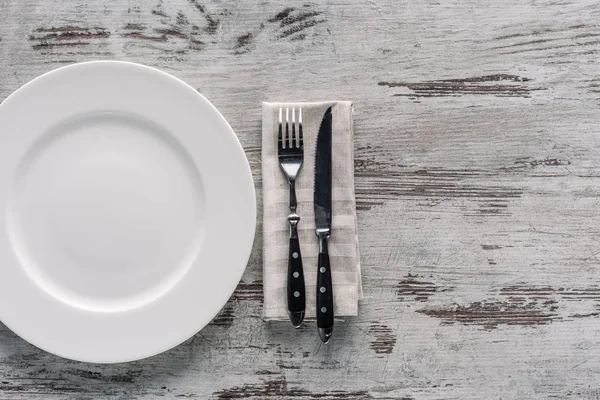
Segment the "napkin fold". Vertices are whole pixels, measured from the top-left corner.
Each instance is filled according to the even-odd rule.
[[[296,187],[298,203],[297,212],[301,219],[298,227],[306,289],[306,318],[315,318],[318,242],[316,237],[313,205],[314,171],[317,134],[324,114],[328,107],[332,107],[333,128],[332,137],[332,233],[329,242],[329,251],[333,284],[335,317],[354,316],[358,314],[358,301],[362,296],[361,273],[357,230],[354,185],[353,107],[351,102],[334,101],[313,103],[263,103],[262,170],[263,196],[263,239],[264,318],[268,320],[288,319],[286,290],[289,236],[289,225],[287,219],[289,212],[289,190],[287,180],[279,166],[277,154],[277,140],[279,108],[290,108],[302,108],[304,147],[304,163],[296,181]]]

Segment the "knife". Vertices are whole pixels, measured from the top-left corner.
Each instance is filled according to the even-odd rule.
[[[332,284],[328,247],[328,242],[331,233],[332,203],[332,110],[330,106],[323,116],[317,138],[315,164],[314,209],[316,232],[319,244],[316,301],[317,326],[320,338],[324,343],[328,342],[333,333],[334,319]]]

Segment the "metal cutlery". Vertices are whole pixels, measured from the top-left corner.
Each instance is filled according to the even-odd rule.
[[[334,317],[332,283],[332,279],[328,251],[328,243],[331,233],[332,207],[332,110],[330,106],[325,113],[320,126],[317,139],[315,163],[314,202],[315,230],[319,243],[318,265],[316,299],[316,309],[318,333],[323,342],[327,343],[332,336],[334,323]]]
[[[298,174],[302,166],[304,158],[304,145],[302,123],[302,109],[300,108],[298,114],[298,128],[296,134],[295,107],[291,111],[291,132],[290,129],[289,108],[285,108],[285,131],[283,127],[282,108],[279,109],[278,142],[278,158],[280,166],[288,181],[290,190],[289,194],[290,212],[288,219],[290,230],[287,285],[287,293],[288,315],[293,326],[297,328],[302,324],[305,313],[305,286],[302,261],[297,226],[300,220],[300,216],[296,213],[297,203],[295,185]]]

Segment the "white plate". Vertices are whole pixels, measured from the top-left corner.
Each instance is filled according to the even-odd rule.
[[[244,151],[227,121],[208,100],[182,81],[156,69],[132,63],[101,61],[71,65],[48,73],[21,87],[0,105],[0,320],[18,335],[38,347],[67,358],[91,362],[121,362],[144,358],[164,351],[188,339],[210,322],[231,296],[247,264],[255,231],[256,207],[253,180]]]

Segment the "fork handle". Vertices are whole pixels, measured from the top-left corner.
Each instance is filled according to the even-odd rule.
[[[305,313],[305,305],[306,301],[305,294],[305,286],[302,259],[298,234],[297,227],[300,217],[295,214],[291,214],[288,218],[290,225],[289,254],[288,260],[287,293],[288,313],[293,326],[297,328],[302,324]]]

